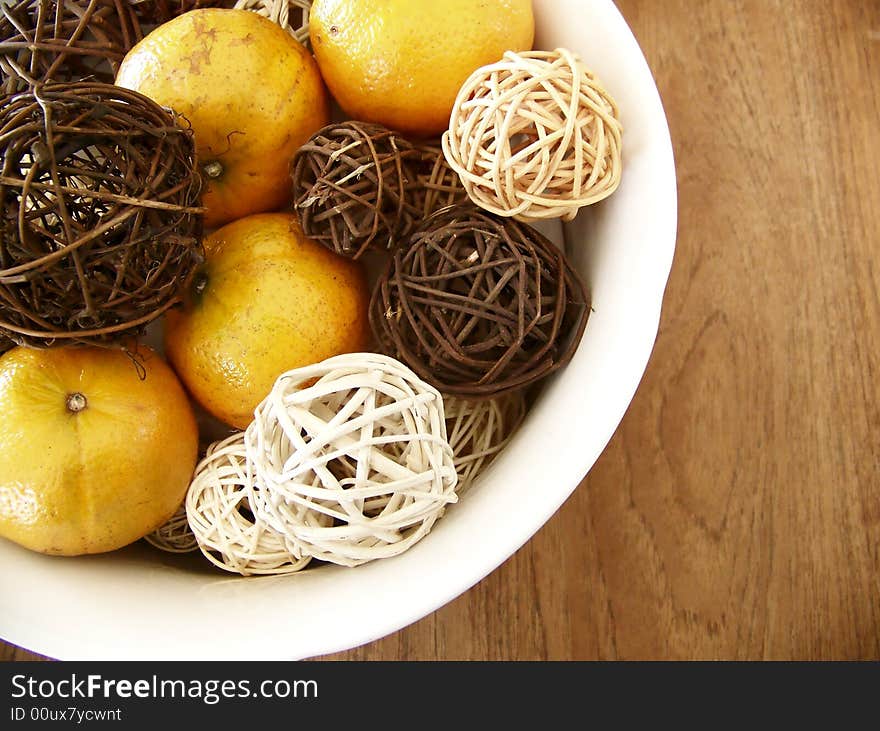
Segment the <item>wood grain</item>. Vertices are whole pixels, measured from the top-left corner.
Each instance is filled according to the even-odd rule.
[[[861,0],[710,0],[618,0],[656,75],[675,144],[680,201],[678,246],[657,344],[641,387],[613,440],[576,493],[529,544],[475,588],[423,621],[380,641],[331,657],[358,659],[878,659],[880,649],[880,264],[880,3]],[[29,659],[30,654],[5,647],[0,658]]]

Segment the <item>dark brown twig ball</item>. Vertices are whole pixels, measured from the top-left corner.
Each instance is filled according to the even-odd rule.
[[[153,25],[160,25],[175,17],[191,10],[212,7],[231,7],[234,0],[124,0],[131,4],[135,12],[144,24]]]
[[[15,346],[15,342],[10,339],[1,332],[0,333],[0,355],[2,355],[6,352],[11,349]]]
[[[36,82],[54,81],[59,82],[89,79],[112,82],[118,66],[125,54],[142,36],[140,24],[130,4],[124,0],[13,0],[0,6],[0,74],[3,94],[26,89]]]
[[[32,91],[0,98],[0,335],[19,343],[36,346],[75,342],[110,343],[138,333],[177,301],[194,267],[201,261],[201,180],[197,172],[192,134],[169,112],[139,93],[110,85],[84,82],[41,86]]]
[[[408,233],[417,219],[406,198],[407,187],[415,178],[409,164],[418,156],[411,144],[397,134],[379,125],[350,121],[326,126],[317,132],[298,152],[291,166],[294,206],[300,217],[303,230],[306,235],[342,255],[357,259],[369,248],[388,248],[400,237]]]
[[[397,246],[373,293],[370,316],[373,330],[381,346],[445,394],[472,397],[489,397],[519,389],[552,373],[570,360],[583,334],[589,311],[584,285],[561,251],[534,229],[514,220],[501,218],[468,204],[442,209],[410,237],[408,245]]]

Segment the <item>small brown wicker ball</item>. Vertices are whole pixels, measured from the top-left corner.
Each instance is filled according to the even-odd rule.
[[[0,75],[3,94],[23,90],[34,83],[49,81],[75,81],[87,78],[111,83],[124,54],[143,37],[140,24],[130,3],[117,0],[16,0],[0,6]]]
[[[419,223],[440,209],[447,206],[465,202],[468,198],[459,176],[449,165],[444,156],[439,141],[435,143],[423,143],[416,146],[418,157],[414,163],[415,179],[408,190],[408,202],[419,219]]]
[[[587,294],[578,275],[554,244],[526,224],[496,216],[468,204],[441,209],[410,237],[408,244],[396,248],[374,291],[370,311],[371,326],[382,348],[402,361],[445,394],[469,397],[490,397],[519,389],[552,373],[570,360],[580,341],[588,316]]]
[[[128,0],[134,11],[144,24],[153,25],[159,25],[168,21],[175,17],[191,10],[212,7],[222,7],[231,6],[230,0]]]
[[[294,206],[300,217],[304,233],[333,251],[356,260],[369,248],[386,249],[410,231],[416,219],[414,212],[407,204],[406,189],[415,176],[410,167],[418,154],[413,146],[398,134],[379,125],[353,121],[330,124],[318,131],[300,148],[291,165]]]
[[[139,93],[110,85],[83,82],[47,85],[0,100],[0,334],[17,343],[38,346],[75,342],[111,343],[136,334],[180,299],[182,289],[202,257],[200,201],[201,180],[197,171],[192,134],[169,112]]]
[[[488,211],[526,221],[551,218],[573,219],[581,207],[600,201],[615,191],[621,179],[621,126],[615,101],[575,54],[563,48],[552,51],[506,52],[501,61],[477,69],[464,83],[453,106],[449,128],[442,137],[444,155],[460,177],[471,200]]]

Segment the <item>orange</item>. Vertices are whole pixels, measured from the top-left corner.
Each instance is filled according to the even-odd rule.
[[[0,357],[0,530],[0,535],[32,550],[55,555],[89,554],[114,550],[139,539],[166,521],[182,502],[197,459],[198,439],[195,419],[187,397],[175,375],[157,354],[141,346],[143,369],[140,373],[132,359],[120,350],[69,346],[43,350],[16,347]]]
[[[190,294],[181,311],[170,311],[166,318],[165,349],[170,361],[194,398],[209,412],[225,423],[243,429],[252,421],[254,409],[269,392],[278,376],[287,370],[316,362],[340,353],[364,351],[369,342],[368,308],[369,294],[366,277],[359,263],[343,258],[304,236],[294,214],[279,213],[248,216],[217,230],[205,240],[206,261],[195,276]]]
[[[205,224],[211,228],[252,213],[279,209],[287,202],[290,192],[288,165],[296,150],[318,129],[329,121],[329,101],[315,61],[307,50],[278,25],[251,11],[227,9],[195,9],[158,27],[128,52],[119,69],[116,84],[140,92],[186,117],[192,125],[199,161],[207,187],[203,202],[207,210]]]
[[[322,74],[332,94],[348,115],[357,119],[379,123],[408,134],[421,137],[436,135],[447,128],[454,100],[461,86],[472,72],[480,66],[499,60],[506,50],[523,51],[532,48],[534,28],[531,0],[340,0],[315,0],[310,15],[310,40]]]

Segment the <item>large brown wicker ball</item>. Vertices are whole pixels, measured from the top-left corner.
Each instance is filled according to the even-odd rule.
[[[50,84],[30,92],[0,98],[0,331],[1,335],[18,343],[39,346],[68,342],[108,343],[137,333],[177,302],[192,270],[201,259],[201,181],[196,169],[193,136],[171,113],[137,92],[99,83]]]
[[[515,390],[545,377],[570,360],[581,338],[588,316],[588,301],[583,284],[562,253],[550,241],[526,224],[502,218],[469,204],[441,209],[410,237],[408,244],[396,248],[374,291],[370,314],[372,327],[380,345],[445,394],[486,398]]]
[[[411,144],[397,134],[379,125],[353,121],[330,124],[318,131],[300,148],[291,166],[294,204],[299,215],[304,233],[339,254],[357,259],[369,248],[387,249],[400,237],[408,234],[416,220],[415,211],[407,204],[406,189],[415,176],[409,165],[418,156]]]
[[[89,79],[112,82],[119,63],[127,52],[142,36],[140,24],[130,4],[124,0],[14,0],[0,5],[0,76],[3,94],[28,89],[31,84],[50,80],[59,82]]]

